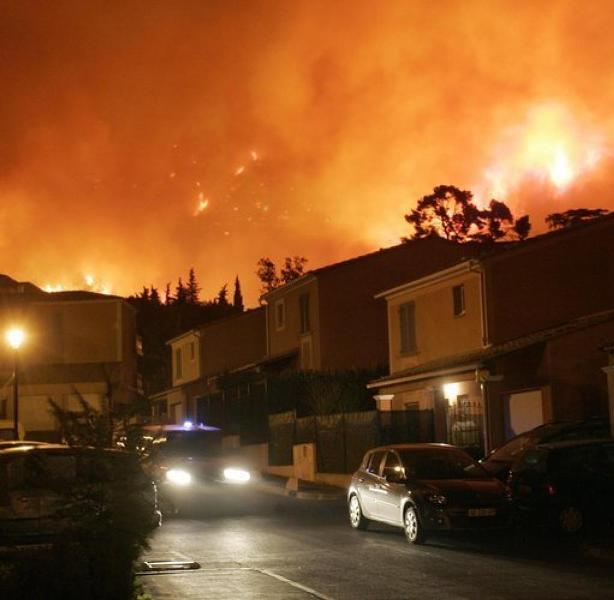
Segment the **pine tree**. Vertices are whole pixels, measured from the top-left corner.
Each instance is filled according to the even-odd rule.
[[[186,288],[183,283],[181,277],[179,277],[177,285],[175,291],[175,303],[181,304],[185,304],[187,299],[187,292]]]
[[[170,287],[170,283],[166,283],[165,294],[165,305],[169,305],[173,303],[174,299],[171,293]]]
[[[143,290],[140,296],[140,297],[144,302],[148,302],[150,299],[149,289],[147,287],[143,287]]]
[[[227,295],[228,291],[227,288],[227,284],[224,284],[218,293],[216,300],[216,303],[220,306],[226,307],[229,305]]]
[[[236,310],[240,312],[244,312],[244,305],[243,300],[240,283],[238,275],[237,274],[235,281],[235,286],[233,298],[233,305]]]
[[[194,268],[191,268],[189,272],[189,277],[186,289],[186,299],[189,304],[199,304],[199,294],[201,290],[196,279]]]
[[[152,285],[154,284],[152,284],[150,293],[149,298],[150,302],[158,307],[161,303],[161,301],[159,292],[157,288]]]

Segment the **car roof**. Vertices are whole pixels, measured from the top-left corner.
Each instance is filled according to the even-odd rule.
[[[186,424],[181,425],[179,424],[168,424],[166,425],[147,425],[142,427],[142,430],[146,432],[161,433],[182,431],[189,432],[198,431],[217,432],[222,430],[219,428],[202,424],[185,426]]]
[[[538,444],[535,447],[540,449],[557,450],[573,448],[585,446],[597,446],[609,443],[614,443],[614,437],[610,437],[608,438],[575,440],[571,440],[556,442],[549,442]]]
[[[393,444],[374,448],[368,451],[370,452],[392,450],[415,450],[434,449],[457,450],[459,449],[453,445],[442,443],[406,443],[404,444]]]
[[[13,447],[26,446],[35,446],[48,445],[47,442],[24,440],[2,440],[0,443],[0,449],[5,449]]]
[[[120,455],[130,456],[130,453],[117,449],[69,446],[58,444],[43,444],[39,445],[29,445],[0,449],[0,456],[14,456],[27,453],[30,454],[92,454],[101,452],[107,455],[113,455],[122,456]]]

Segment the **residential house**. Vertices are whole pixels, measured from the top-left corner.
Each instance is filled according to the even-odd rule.
[[[383,301],[374,297],[377,292],[445,268],[466,257],[474,256],[480,250],[475,244],[457,244],[438,237],[432,237],[409,242],[310,271],[301,277],[264,295],[267,318],[267,359],[272,364],[278,361],[278,369],[333,370],[360,368],[367,369],[386,368],[389,356],[386,329],[386,307]]]
[[[434,411],[434,440],[450,442],[476,450],[495,447],[512,435],[550,419],[579,418],[608,413],[604,382],[600,370],[605,359],[600,349],[614,334],[614,275],[611,257],[614,252],[614,218],[608,217],[565,230],[540,235],[520,244],[501,246],[481,258],[465,261],[427,277],[412,280],[377,295],[387,300],[390,338],[390,374],[368,385],[378,391],[378,407],[387,412],[409,407]]]
[[[26,340],[18,355],[19,375],[18,381],[19,419],[29,439],[58,440],[57,424],[51,414],[48,400],[52,399],[65,409],[79,409],[79,396],[98,409],[108,401],[112,406],[134,403],[142,392],[138,371],[138,345],[134,309],[121,298],[86,292],[68,292],[46,293],[31,284],[22,284],[4,276],[0,284],[0,326],[3,331],[17,324],[25,330]],[[0,419],[13,419],[13,375],[16,355],[3,344],[0,351],[0,373],[2,384],[0,391]]]
[[[264,401],[264,383],[260,368],[266,352],[265,321],[265,309],[261,307],[208,323],[196,329],[188,331],[168,341],[172,354],[172,388],[153,396],[152,400],[157,408],[157,416],[172,423],[190,421],[223,427],[226,434],[238,434],[240,421],[253,422],[266,409]]]

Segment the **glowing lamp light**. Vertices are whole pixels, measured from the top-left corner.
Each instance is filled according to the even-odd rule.
[[[456,383],[447,383],[449,384],[444,384],[443,388],[444,396],[448,401],[451,404],[455,403],[459,392],[459,385]]]
[[[6,342],[12,349],[17,350],[22,346],[25,340],[25,333],[23,329],[15,327],[13,327],[6,332]]]
[[[187,420],[185,422],[184,420],[183,427],[184,429],[188,430],[192,429],[193,425],[193,424],[191,421]]]

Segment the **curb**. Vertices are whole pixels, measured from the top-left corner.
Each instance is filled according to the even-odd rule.
[[[288,479],[283,486],[273,483],[269,484],[261,482],[257,484],[256,489],[265,493],[289,497],[301,500],[317,500],[321,501],[330,500],[340,500],[345,498],[345,490],[341,489],[337,490],[306,489],[302,489],[295,483],[291,483],[292,479]]]
[[[581,549],[581,553],[585,556],[590,558],[609,562],[614,563],[614,547],[610,546],[604,546],[597,544],[582,544]]]

